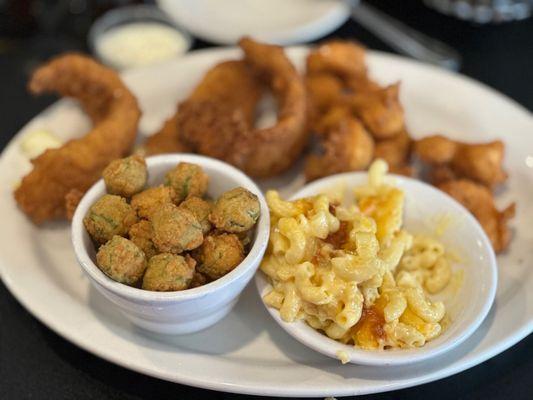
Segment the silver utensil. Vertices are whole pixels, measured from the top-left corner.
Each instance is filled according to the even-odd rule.
[[[358,0],[345,0],[347,4],[351,7],[351,17],[362,26],[400,53],[414,58],[418,60],[432,64],[452,70],[459,70],[461,63],[461,56],[456,50],[441,42],[409,27],[395,19]]]

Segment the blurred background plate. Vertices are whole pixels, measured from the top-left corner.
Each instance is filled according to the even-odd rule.
[[[313,40],[324,36],[342,25],[349,17],[349,7],[342,1],[334,0],[188,0],[157,0],[158,5],[181,26],[197,37],[210,42],[220,44],[234,44],[242,36],[249,35],[258,40],[284,45],[300,43]]]

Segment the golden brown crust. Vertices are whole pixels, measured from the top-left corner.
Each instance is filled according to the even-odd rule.
[[[408,172],[406,168],[409,163],[412,140],[405,129],[393,138],[377,141],[375,145],[374,158],[380,158],[384,160],[388,163],[391,172],[400,173],[410,175],[412,171]]]
[[[65,197],[73,188],[83,193],[98,179],[105,166],[112,160],[126,155],[130,150],[134,142],[141,113],[135,98],[122,82],[116,72],[99,64],[90,58],[79,54],[66,54],[52,60],[35,71],[29,83],[29,90],[35,94],[53,92],[78,99],[84,109],[93,120],[94,125],[90,132],[82,138],[70,140],[59,148],[48,150],[32,161],[33,170],[23,178],[21,185],[17,188],[14,195],[21,209],[36,223],[41,223],[47,220],[66,217],[67,213]]]
[[[226,61],[216,65],[207,72],[201,81],[186,100],[180,104],[177,117],[177,127],[180,140],[194,152],[229,161],[234,158],[236,162],[242,162],[240,154],[236,154],[242,142],[253,126],[255,119],[255,108],[261,96],[262,87],[249,66],[243,61]]]
[[[347,118],[331,129],[323,136],[322,144],[324,153],[321,155],[310,155],[307,159],[305,171],[307,181],[337,173],[350,171],[363,170],[367,168],[373,158],[374,152],[374,143],[371,136],[357,119],[351,118]]]
[[[442,190],[454,198],[470,211],[480,223],[490,240],[496,253],[499,253],[507,249],[511,239],[511,232],[507,224],[509,219],[515,216],[515,203],[511,204],[501,211],[496,208],[492,193],[484,186],[466,179],[447,181],[437,186]]]
[[[399,84],[397,83],[383,88],[352,94],[354,95],[345,96],[344,101],[352,107],[355,113],[363,122],[368,130],[375,139],[379,140],[391,138],[395,136],[405,129],[405,121],[403,108],[399,100]]]
[[[436,135],[420,139],[415,145],[415,154],[424,162],[435,168],[431,173],[432,181],[436,183],[454,179],[465,178],[473,180],[486,186],[491,189],[507,180],[507,173],[503,170],[504,144],[499,140],[486,143],[472,144],[452,140],[440,135]]]
[[[209,71],[187,100],[180,105],[178,128],[182,139],[194,151],[221,159],[234,165],[255,177],[268,177],[284,171],[292,164],[302,151],[307,139],[306,120],[306,99],[303,81],[281,47],[259,43],[245,37],[239,43],[244,52],[244,61],[232,61],[219,64]],[[278,120],[272,127],[255,129],[253,125],[255,117],[255,107],[260,96],[262,83],[270,88],[278,104]]]
[[[335,75],[345,79],[358,78],[366,76],[366,65],[365,61],[366,55],[366,51],[364,47],[354,41],[340,40],[331,40],[320,45],[309,53],[307,60],[307,71],[312,74],[321,73],[326,73]]]
[[[65,195],[65,204],[66,216],[69,221],[71,221],[74,215],[76,209],[84,194],[85,193],[77,189],[72,189]]]
[[[441,135],[435,135],[419,139],[414,145],[414,150],[417,156],[425,163],[432,165],[439,165],[448,164],[453,158],[456,152],[457,148],[456,142]]]
[[[190,148],[184,143],[180,139],[178,132],[178,110],[170,118],[166,120],[160,129],[146,139],[141,148],[141,152],[147,156],[170,153],[176,153],[189,152]]]

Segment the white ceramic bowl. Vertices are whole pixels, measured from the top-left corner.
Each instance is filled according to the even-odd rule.
[[[209,176],[208,194],[215,198],[224,192],[238,186],[244,187],[258,196],[261,208],[261,215],[256,226],[252,246],[249,253],[240,265],[222,278],[200,287],[174,292],[157,292],[138,289],[114,281],[105,275],[95,264],[95,249],[83,225],[83,219],[91,205],[106,192],[103,180],[98,181],[84,196],[77,208],[72,223],[72,241],[78,262],[94,287],[117,307],[131,322],[140,327],[153,332],[171,334],[184,334],[199,331],[214,324],[228,314],[237,301],[240,294],[254,274],[262,258],[268,243],[269,231],[269,216],[267,204],[260,190],[253,181],[240,171],[224,162],[201,156],[185,154],[173,154],[147,158],[149,177],[148,184],[152,186],[162,183],[165,173],[180,162],[188,162],[200,165]]]
[[[447,221],[449,225],[440,238],[447,248],[460,256],[460,262],[454,266],[454,270],[463,270],[464,276],[462,284],[454,295],[438,299],[444,301],[451,323],[439,337],[427,343],[423,347],[414,349],[374,350],[364,350],[337,342],[321,334],[302,321],[291,323],[284,322],[280,317],[278,310],[264,305],[271,315],[286,331],[300,342],[317,351],[333,358],[338,358],[338,352],[342,351],[348,356],[351,363],[382,366],[411,364],[432,358],[442,354],[457,346],[469,337],[479,326],[487,315],[494,300],[497,286],[497,264],[490,242],[480,225],[466,209],[446,194],[420,181],[400,176],[390,175],[386,178],[405,192],[404,226],[411,233],[434,233],[438,224]],[[319,180],[307,185],[292,196],[293,199],[312,196],[336,187],[342,186],[349,189],[367,183],[367,172],[354,172],[336,175]],[[261,299],[272,287],[263,273],[257,273],[256,283]]]

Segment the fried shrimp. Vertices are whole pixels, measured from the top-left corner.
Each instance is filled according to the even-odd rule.
[[[366,52],[364,47],[353,41],[338,40],[334,40],[322,44],[312,51],[310,53],[307,59],[307,72],[312,74],[321,73],[326,73],[335,75],[343,79],[357,78],[366,77],[367,72],[366,68],[365,57]]]
[[[504,154],[504,144],[500,140],[486,143],[474,144],[464,143],[452,140],[440,135],[435,135],[419,140],[415,145],[415,153],[422,161],[438,169],[432,174],[436,183],[454,179],[467,178],[482,184],[489,188],[493,188],[507,179],[507,175],[502,166]]]
[[[374,153],[374,142],[372,138],[361,123],[357,119],[351,118],[347,118],[326,133],[322,142],[323,151],[323,155],[310,155],[307,159],[305,171],[307,181],[337,173],[351,171],[366,169],[372,160]]]
[[[227,161],[255,177],[269,177],[288,169],[300,154],[307,140],[306,117],[306,95],[303,81],[281,47],[259,43],[248,38],[240,39],[239,44],[244,52],[244,61],[237,61],[222,63],[210,70],[188,99],[180,105],[178,124],[181,139],[195,151]],[[271,127],[255,129],[254,125],[256,105],[259,99],[263,82],[270,89],[278,104],[278,115],[276,123]]]
[[[75,54],[66,54],[56,58],[36,70],[29,83],[29,90],[35,94],[55,92],[61,95],[76,98],[93,121],[94,126],[88,134],[79,139],[73,139],[56,149],[49,149],[38,157],[32,160],[33,170],[23,178],[21,185],[14,191],[15,198],[21,209],[37,224],[53,219],[66,217],[67,211],[65,197],[73,188],[84,193],[99,177],[102,171],[110,161],[124,156],[130,151],[136,136],[138,123],[141,113],[135,98],[122,82],[117,73],[86,56]]]
[[[496,208],[492,193],[484,186],[467,179],[465,179],[447,181],[437,186],[442,190],[457,200],[474,215],[481,225],[492,243],[495,252],[499,253],[505,250],[509,245],[511,238],[511,233],[507,224],[509,219],[515,216],[515,203],[511,204],[501,211]]]
[[[396,172],[403,171],[405,167],[407,167],[409,163],[412,141],[407,131],[405,129],[392,138],[379,141],[376,142],[375,147],[374,158],[380,158],[386,161],[391,171]]]
[[[383,139],[391,138],[400,133],[405,124],[403,108],[399,100],[399,84],[395,84],[386,87],[354,94],[345,97],[344,101],[351,105],[355,113],[363,122],[371,134],[378,140]]]

